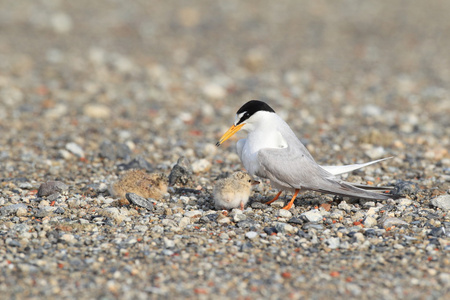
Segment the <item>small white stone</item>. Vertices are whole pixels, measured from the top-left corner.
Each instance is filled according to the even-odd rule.
[[[168,248],[173,248],[175,246],[175,242],[172,240],[169,239],[165,237],[163,239],[165,247]]]
[[[327,243],[329,248],[334,249],[340,248],[339,247],[340,243],[340,239],[337,237],[333,238],[330,238],[326,240],[326,244]]]
[[[450,195],[442,195],[431,199],[431,204],[436,207],[440,208],[444,210],[450,210]]]
[[[275,225],[275,230],[276,228],[277,232],[284,233],[296,233],[298,229],[289,224],[280,222],[277,222]]]
[[[377,223],[376,219],[370,216],[367,216],[365,219],[364,217],[363,224],[366,228],[370,228],[374,227]]]
[[[235,214],[233,217],[233,221],[236,223],[247,219],[247,216],[245,214],[241,213],[242,214]]]
[[[214,100],[218,100],[223,99],[226,95],[227,94],[225,88],[222,87],[222,86],[215,83],[210,83],[206,85],[205,85],[202,90],[205,96],[209,98]]]
[[[101,104],[88,104],[83,107],[83,114],[91,118],[102,119],[106,119],[111,117],[111,110],[108,106]]]
[[[343,217],[343,212],[341,210],[335,209],[334,208],[333,212],[330,213],[330,218],[333,219],[338,219],[342,217]]]
[[[192,170],[194,173],[198,173],[207,172],[211,167],[211,162],[208,160],[204,159],[200,159],[192,163]]]
[[[18,217],[27,215],[27,209],[23,207],[19,207],[16,212],[16,216],[18,216]]]
[[[216,221],[220,224],[227,224],[231,223],[231,222],[230,218],[226,217],[222,217],[224,218],[220,218]]]
[[[276,216],[280,217],[285,218],[287,219],[292,217],[292,213],[290,211],[283,209],[279,209],[276,214]]]
[[[412,200],[407,198],[402,198],[398,200],[398,205],[404,206],[408,206],[412,204]]]
[[[68,143],[65,146],[66,149],[75,155],[81,158],[85,156],[84,150],[77,144],[72,142]]]
[[[351,206],[349,204],[348,205],[346,201],[342,201],[342,202],[338,204],[338,208],[347,212],[351,211]]]
[[[202,216],[202,212],[198,210],[191,210],[193,211],[188,211],[184,213],[184,216],[190,218],[200,218]]]
[[[355,237],[357,241],[362,242],[366,239],[365,238],[364,235],[360,232],[356,232],[358,233],[355,233],[354,237]]]
[[[254,231],[249,231],[251,232],[248,232],[244,235],[249,239],[253,239],[257,237],[258,235],[258,233]]]
[[[65,241],[69,243],[74,243],[76,240],[72,234],[65,233],[67,234],[63,234],[60,239]]]
[[[182,217],[179,221],[178,223],[179,227],[183,228],[190,224],[190,222],[191,222],[189,217]]]
[[[319,211],[317,209],[313,209],[313,210],[308,211],[302,214],[301,215],[307,218],[308,221],[311,222],[316,223],[322,220],[323,218]]]

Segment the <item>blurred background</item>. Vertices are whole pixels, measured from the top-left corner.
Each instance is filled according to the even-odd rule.
[[[336,152],[352,148],[356,141],[389,147],[388,154],[401,154],[408,147],[433,146],[433,153],[427,155],[437,161],[448,156],[450,117],[450,102],[448,89],[450,80],[450,3],[446,1],[360,1],[354,0],[332,1],[188,1],[73,1],[51,0],[29,1],[1,0],[0,8],[0,129],[11,147],[31,143],[40,151],[50,151],[47,157],[57,157],[58,140],[75,141],[86,149],[96,150],[96,142],[104,138],[115,140],[131,139],[137,144],[159,144],[168,148],[178,145],[189,147],[199,142],[214,143],[233,121],[236,110],[249,99],[265,100],[288,121],[305,143],[311,142],[309,149],[325,158],[331,148]],[[38,145],[56,140],[55,149],[44,149]]]

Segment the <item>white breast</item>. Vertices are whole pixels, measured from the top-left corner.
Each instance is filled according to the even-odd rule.
[[[246,139],[242,139],[238,141],[237,146],[237,152],[242,162],[248,173],[253,176],[260,172],[259,171],[260,165],[258,161],[258,151],[265,148],[287,148],[287,143],[279,131],[275,130],[257,130],[249,133]]]

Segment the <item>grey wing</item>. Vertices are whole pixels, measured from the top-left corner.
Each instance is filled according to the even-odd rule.
[[[256,175],[269,179],[278,185],[298,189],[302,188],[309,189],[316,189],[320,188],[323,179],[329,177],[334,177],[330,173],[323,169],[305,152],[301,149],[290,146],[286,148],[271,148],[261,149],[258,153],[258,160],[261,167],[259,171]]]
[[[347,182],[338,179],[322,168],[312,159],[300,150],[292,147],[281,149],[276,149],[268,148],[260,150],[258,154],[258,158],[260,165],[259,171],[256,175],[267,178],[277,185],[289,188],[299,189],[303,188],[320,192],[352,197],[370,199],[388,199],[388,196],[371,192],[358,188]]]

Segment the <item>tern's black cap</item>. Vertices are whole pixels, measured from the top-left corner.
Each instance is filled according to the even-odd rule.
[[[237,114],[245,113],[241,118],[238,123],[239,124],[241,123],[250,117],[255,113],[259,111],[264,111],[276,113],[275,112],[267,103],[259,100],[251,100],[244,104],[237,112]]]

